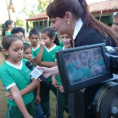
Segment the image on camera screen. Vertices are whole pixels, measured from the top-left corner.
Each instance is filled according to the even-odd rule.
[[[102,75],[102,74],[106,73],[106,68],[104,60],[101,49],[102,48],[98,47],[96,48],[89,49],[78,51],[66,53],[64,53],[64,59],[66,66],[67,71],[69,79],[71,85],[79,82],[84,81],[88,79],[90,79],[96,76]]]

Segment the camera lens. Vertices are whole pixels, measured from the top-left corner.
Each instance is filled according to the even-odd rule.
[[[94,117],[97,118],[118,118],[118,83],[114,82],[108,82],[110,83],[106,83],[104,86],[100,87],[100,88],[97,92],[95,96],[94,100],[93,104],[94,102]]]

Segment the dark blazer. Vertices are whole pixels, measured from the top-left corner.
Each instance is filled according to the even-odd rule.
[[[75,45],[73,46],[77,47],[80,46],[89,45],[101,43],[106,42],[106,46],[111,46],[116,47],[116,45],[115,41],[111,38],[110,37],[110,41],[104,38],[101,33],[96,30],[93,28],[87,28],[89,29],[85,28],[82,27],[80,31],[77,35],[75,41]]]

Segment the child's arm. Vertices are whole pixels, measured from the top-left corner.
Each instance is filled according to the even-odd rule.
[[[41,61],[44,48],[45,44],[44,40],[43,42],[42,40],[40,43],[40,50],[38,54],[35,59],[35,63],[39,65],[41,64]]]
[[[42,61],[41,64],[42,66],[51,67],[57,66],[57,62],[50,62]]]
[[[39,104],[41,100],[40,97],[40,81],[37,87],[37,92],[36,99],[36,103]]]
[[[64,93],[64,89],[63,86],[59,86],[59,91],[62,93]]]
[[[77,66],[75,63],[73,63],[72,59],[70,62],[78,69],[80,68],[78,64]]]
[[[27,94],[32,91],[38,86],[39,82],[39,80],[37,79],[33,79],[30,81],[32,81],[27,87],[21,90],[20,91],[20,92],[22,96]],[[14,99],[11,93],[12,92],[6,92],[5,95],[7,97],[11,100],[13,100]]]
[[[16,87],[18,86],[14,86],[9,89],[12,95],[14,100],[15,100],[15,102],[20,110],[24,117],[25,118],[33,118],[28,112],[23,101],[22,96],[18,88]]]
[[[30,61],[31,63],[35,63],[35,62],[34,58],[31,58]]]
[[[33,79],[30,81],[32,81],[27,87],[21,90],[20,91],[22,96],[27,94],[32,91],[38,86],[39,82],[39,80],[37,79]]]
[[[56,75],[53,75],[52,78],[52,84],[54,87],[58,87],[59,86],[57,80],[55,79]]]

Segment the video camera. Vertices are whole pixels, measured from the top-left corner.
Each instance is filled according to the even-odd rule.
[[[61,79],[65,92],[68,93],[69,98],[68,103],[69,101],[69,112],[71,117],[74,118],[118,118],[118,87],[117,78],[113,79],[113,73],[118,73],[118,54],[114,48],[110,47],[109,46],[105,48],[105,44],[101,42],[101,44],[88,45],[75,48],[68,49],[66,50],[62,50],[56,53],[58,66]]]

